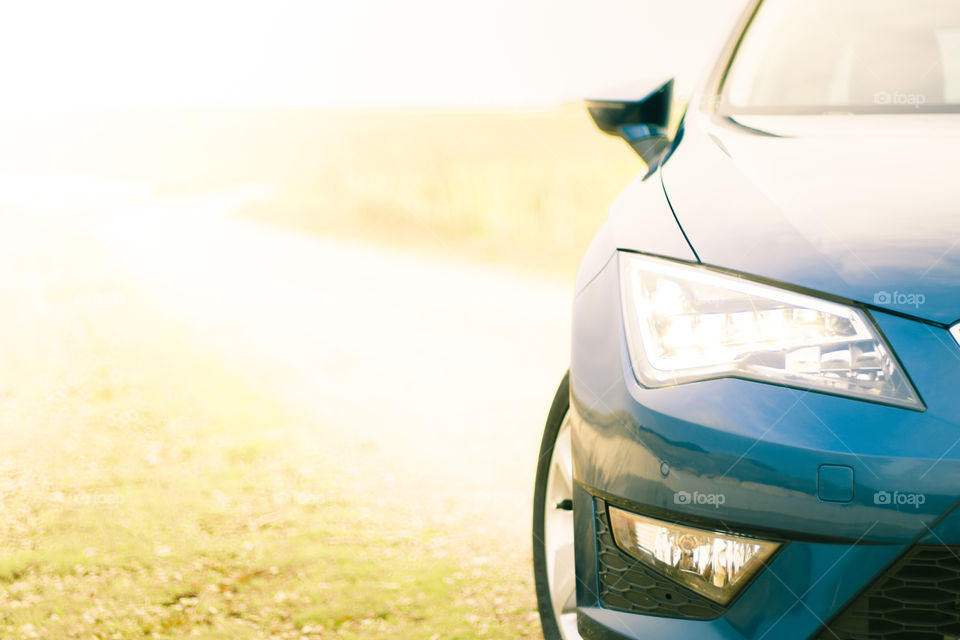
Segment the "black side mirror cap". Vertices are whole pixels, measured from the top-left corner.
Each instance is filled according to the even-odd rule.
[[[598,128],[608,134],[620,136],[637,152],[647,165],[650,172],[654,170],[671,145],[666,131],[670,122],[674,82],[672,77],[663,82],[646,84],[647,89],[620,91],[617,96],[589,99],[585,101],[589,113]]]

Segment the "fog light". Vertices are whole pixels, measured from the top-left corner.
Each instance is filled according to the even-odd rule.
[[[699,529],[669,523],[610,507],[609,511],[611,526],[616,544],[625,552],[648,566],[716,602],[722,604],[729,602],[752,577],[763,568],[766,561],[780,547],[777,543],[749,537]]]

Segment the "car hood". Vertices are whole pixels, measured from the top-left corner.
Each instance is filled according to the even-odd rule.
[[[957,171],[960,142],[960,115],[853,116],[849,115],[745,117],[735,120],[700,114],[688,120],[680,143],[661,171],[664,188],[679,223],[701,261],[854,300],[880,308],[946,324],[960,319],[960,175]]]

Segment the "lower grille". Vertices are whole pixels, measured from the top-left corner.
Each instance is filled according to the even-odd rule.
[[[960,547],[936,546],[916,546],[909,550],[819,633],[816,640],[960,640]]]
[[[609,527],[606,505],[603,501],[595,499],[600,604],[606,608],[640,614],[697,620],[715,619],[722,615],[726,609],[710,600],[672,581],[622,552],[616,545]]]

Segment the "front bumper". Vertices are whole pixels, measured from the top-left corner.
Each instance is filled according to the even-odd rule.
[[[885,313],[872,313],[923,397],[928,410],[919,412],[737,379],[714,380],[659,389],[643,389],[636,383],[627,357],[620,310],[616,260],[612,260],[575,298],[571,374],[571,406],[573,420],[578,596],[582,633],[589,639],[653,637],[710,639],[817,638],[826,627],[841,623],[840,615],[888,570],[920,544],[943,548],[960,543],[960,395],[954,391],[960,378],[960,349],[947,330]],[[730,606],[711,619],[642,615],[603,593],[598,552],[598,511],[608,502],[665,519],[785,540],[784,548]],[[722,504],[678,500],[677,495],[723,495]],[[941,604],[946,611],[960,609],[960,599]],[[960,637],[935,629],[931,638]]]

